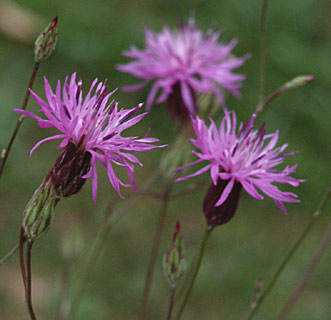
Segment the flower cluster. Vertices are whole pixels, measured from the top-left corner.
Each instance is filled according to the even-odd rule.
[[[283,145],[275,149],[279,134],[277,130],[274,134],[265,134],[265,125],[262,126],[260,130],[254,130],[254,126],[255,114],[245,124],[241,123],[236,134],[237,120],[234,112],[225,111],[225,115],[218,128],[212,120],[209,128],[206,126],[205,122],[197,117],[192,119],[193,127],[197,138],[191,140],[192,144],[201,151],[191,151],[200,159],[177,169],[178,170],[207,160],[207,164],[204,167],[193,174],[177,179],[177,182],[196,176],[210,170],[212,180],[214,186],[218,185],[219,181],[228,181],[218,198],[214,204],[216,207],[224,204],[231,194],[235,187],[239,184],[254,198],[261,200],[263,196],[259,194],[256,188],[260,189],[263,193],[272,198],[281,211],[286,212],[283,202],[299,202],[296,195],[290,192],[282,192],[272,183],[285,183],[293,186],[297,186],[305,180],[298,179],[288,176],[295,172],[297,165],[290,167],[288,166],[282,170],[278,171],[273,168],[284,162],[283,159],[296,153],[292,152],[286,154],[282,154],[288,144]],[[239,193],[238,188],[236,188],[236,193]]]
[[[62,90],[59,80],[54,94],[46,78],[44,79],[47,102],[41,99],[38,95],[31,91],[30,92],[35,101],[41,106],[41,111],[47,119],[42,118],[24,110],[14,110],[19,113],[37,120],[41,128],[56,128],[62,133],[39,141],[32,149],[30,155],[43,143],[52,140],[63,139],[58,148],[65,150],[54,166],[52,177],[60,186],[65,195],[70,195],[78,191],[76,190],[70,191],[70,183],[76,179],[76,189],[82,187],[82,181],[92,176],[92,191],[94,203],[96,201],[97,187],[97,162],[99,162],[106,168],[110,182],[120,196],[120,186],[137,188],[133,176],[134,164],[142,165],[138,158],[131,153],[150,150],[157,147],[164,147],[153,145],[158,139],[148,137],[148,132],[144,138],[132,137],[123,137],[122,132],[142,120],[147,113],[132,116],[142,107],[142,103],[133,109],[119,109],[117,102],[108,102],[115,90],[107,94],[108,86],[104,83],[94,80],[85,98],[83,98],[82,81],[76,82],[76,72],[70,78],[66,77]],[[125,168],[131,184],[125,184],[116,176],[113,166],[114,164]]]
[[[164,102],[168,97],[171,101],[173,96],[179,97],[191,115],[197,112],[194,99],[194,90],[201,92],[213,92],[220,102],[224,103],[221,87],[238,97],[241,95],[238,89],[242,86],[244,75],[232,73],[234,69],[243,65],[247,57],[240,58],[232,57],[231,52],[238,40],[233,40],[228,44],[219,43],[220,32],[210,30],[205,34],[200,30],[196,28],[195,22],[192,17],[186,25],[182,25],[179,29],[172,32],[167,26],[158,35],[149,30],[146,31],[146,48],[142,51],[133,46],[129,51],[125,51],[123,55],[136,60],[126,64],[116,66],[120,71],[127,72],[146,81],[138,85],[126,86],[123,90],[132,91],[138,90],[147,85],[151,80],[156,79],[147,97],[146,108],[150,109],[159,89],[163,89],[155,102],[159,103]]]

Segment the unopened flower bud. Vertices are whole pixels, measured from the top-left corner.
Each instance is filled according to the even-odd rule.
[[[27,239],[33,241],[37,237],[41,235],[46,232],[49,228],[54,218],[54,209],[58,200],[55,193],[54,187],[51,182],[46,179],[41,185],[34,193],[32,197],[28,203],[24,211],[23,216],[22,226],[24,229],[25,235]]]
[[[55,50],[58,35],[57,28],[58,21],[58,17],[55,17],[44,30],[37,38],[35,42],[34,48],[35,60],[36,62],[40,62],[48,58]]]
[[[163,267],[164,274],[170,286],[174,288],[183,274],[186,268],[186,260],[184,252],[183,243],[182,238],[180,232],[180,224],[178,221],[176,224],[175,230],[172,241],[164,256]]]
[[[311,82],[315,79],[315,77],[311,75],[305,76],[307,75],[301,75],[303,76],[299,76],[286,83],[285,84],[284,86],[287,90],[296,88],[302,86],[303,86]]]
[[[230,221],[233,217],[237,209],[238,204],[240,196],[241,184],[236,182],[234,185],[232,190],[228,197],[223,204],[219,206],[215,206],[220,197],[228,183],[228,180],[223,180],[219,179],[216,185],[212,184],[209,188],[205,197],[203,207],[203,211],[209,226],[216,226],[224,224]]]

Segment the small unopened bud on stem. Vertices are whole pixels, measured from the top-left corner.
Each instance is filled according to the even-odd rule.
[[[22,226],[24,230],[24,234],[29,241],[33,241],[37,237],[41,235],[46,232],[49,228],[54,218],[54,209],[58,200],[56,199],[55,190],[53,185],[50,180],[45,180],[41,185],[34,193],[32,197],[28,203],[24,211],[23,216]]]
[[[315,78],[314,76],[310,75],[304,75],[302,76],[298,76],[291,80],[287,82],[280,87],[271,94],[263,101],[260,103],[256,110],[256,115],[259,115],[266,107],[271,102],[280,95],[289,90],[297,88],[303,86],[312,82]]]
[[[164,258],[163,264],[163,268],[164,274],[171,288],[176,286],[179,280],[184,273],[186,266],[186,258],[184,252],[182,237],[180,233],[180,224],[181,223],[177,222],[173,236],[172,242],[166,252]]]
[[[58,22],[58,17],[55,17],[44,30],[37,38],[35,42],[34,48],[35,60],[36,62],[40,62],[50,57],[55,50],[58,34],[57,28]]]
[[[174,304],[175,299],[176,289],[179,279],[181,278],[185,271],[186,265],[186,259],[184,253],[182,237],[180,233],[180,224],[181,223],[177,222],[175,228],[172,241],[168,249],[165,254],[163,264],[163,268],[164,274],[169,284],[170,288],[170,292],[169,305],[166,319],[170,320]]]

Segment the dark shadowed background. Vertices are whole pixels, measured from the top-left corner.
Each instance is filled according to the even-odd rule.
[[[237,214],[230,223],[215,230],[211,237],[193,293],[183,317],[186,320],[200,320],[243,319],[248,311],[255,280],[260,277],[267,284],[281,259],[300,234],[330,183],[331,21],[331,6],[328,0],[309,0],[293,1],[270,1],[267,18],[267,50],[266,93],[270,93],[285,82],[298,75],[311,74],[317,78],[310,85],[288,92],[270,104],[260,120],[267,123],[267,133],[280,129],[279,144],[289,143],[288,151],[298,150],[299,153],[287,160],[286,164],[300,163],[295,176],[308,180],[297,189],[282,187],[298,194],[302,203],[286,205],[289,215],[283,215],[269,198],[259,202],[243,193]],[[18,117],[12,110],[21,106],[33,64],[33,45],[35,37],[54,16],[59,15],[59,36],[55,54],[41,65],[33,91],[44,97],[42,76],[46,75],[53,88],[59,78],[62,82],[66,75],[76,72],[83,79],[85,91],[94,78],[108,79],[111,88],[137,83],[137,79],[116,70],[114,65],[129,61],[120,54],[133,44],[140,48],[144,46],[144,29],[148,27],[158,32],[166,22],[173,29],[181,18],[185,21],[193,9],[198,27],[205,31],[214,23],[225,31],[220,39],[227,42],[236,37],[240,41],[234,51],[238,57],[250,52],[252,56],[238,72],[246,74],[241,101],[228,96],[227,105],[235,110],[240,121],[246,121],[254,110],[257,99],[259,48],[259,20],[262,1],[214,1],[194,0],[188,1],[86,0],[56,1],[0,0],[0,149],[6,147]],[[96,319],[128,320],[137,319],[154,228],[157,220],[160,202],[143,196],[132,210],[112,229],[82,301],[77,318],[81,320]],[[64,265],[61,246],[69,233],[78,226],[84,242],[79,258],[75,262],[69,275],[69,297],[73,294],[82,265],[90,248],[108,202],[117,196],[108,181],[105,170],[99,166],[99,186],[97,204],[93,206],[90,180],[79,194],[58,204],[54,225],[48,233],[36,241],[33,252],[33,294],[35,309],[41,319],[55,319],[59,296],[62,269]],[[26,203],[45,176],[59,154],[56,142],[45,143],[29,160],[29,151],[37,141],[51,134],[52,130],[40,129],[35,121],[26,119],[17,137],[0,183],[0,257],[17,243],[22,213]],[[168,288],[162,274],[162,258],[176,220],[181,220],[188,262],[192,262],[206,223],[200,210],[207,185],[196,193],[171,203],[165,231],[158,259],[150,303],[149,320],[165,319],[168,297]],[[255,319],[274,319],[306,269],[326,228],[330,215],[330,207],[327,208],[289,264]],[[331,313],[331,299],[329,269],[331,259],[330,250],[315,270],[305,291],[288,317],[289,320],[327,320]],[[0,268],[0,319],[27,319],[17,254]],[[174,138],[175,129],[163,104],[153,106],[151,113],[141,123],[131,130],[132,134],[143,135],[149,127],[152,136],[159,138],[162,143],[168,143]],[[139,156],[145,167],[136,169],[135,175],[139,189],[159,162],[164,150],[154,150]],[[149,88],[131,94],[118,91],[114,97],[124,107],[132,107],[145,100]],[[31,100],[28,107],[29,111],[37,111],[37,105]],[[152,190],[161,190],[162,186],[158,180]],[[188,183],[183,182],[176,190],[183,189]]]

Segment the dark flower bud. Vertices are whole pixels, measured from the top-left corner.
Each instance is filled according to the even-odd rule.
[[[236,212],[240,196],[241,184],[236,182],[234,185],[232,190],[228,197],[222,205],[216,207],[215,204],[219,199],[225,188],[227,186],[228,180],[223,180],[219,179],[216,185],[212,184],[209,188],[205,197],[203,207],[203,211],[209,226],[216,226],[224,224],[230,221]]]
[[[190,111],[186,105],[182,97],[181,89],[181,85],[178,81],[172,88],[172,93],[169,95],[168,100],[168,112],[170,116],[175,123],[180,126],[185,124],[189,122],[190,120],[190,115],[195,115],[197,110],[196,109],[196,99],[194,91],[190,86],[190,93],[192,97],[194,105],[194,112]]]
[[[91,164],[91,154],[85,151],[85,149],[82,145],[78,144],[78,146],[74,145],[73,143],[69,142],[65,148],[62,153],[56,161],[55,164],[49,173],[48,177],[53,183],[56,193],[59,198],[68,197],[75,194],[81,190],[87,179],[81,177],[87,174],[90,168]]]

